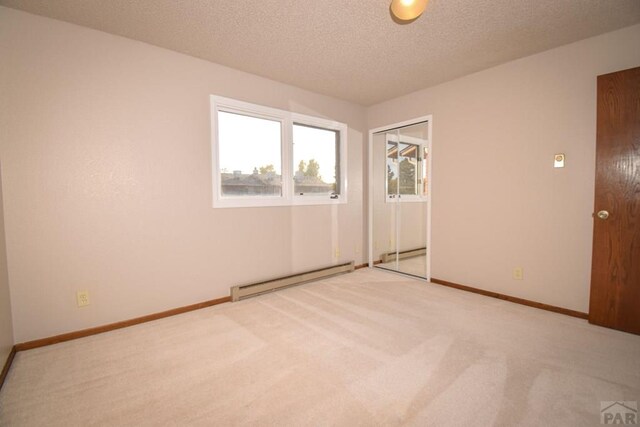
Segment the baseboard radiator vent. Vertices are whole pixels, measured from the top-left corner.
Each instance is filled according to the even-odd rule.
[[[418,256],[426,254],[426,247],[420,248],[409,250],[403,251],[398,253],[398,259],[404,259]],[[388,253],[382,254],[381,258],[383,263],[391,262],[396,260],[396,252],[390,252]]]
[[[354,271],[354,261],[348,263],[324,268],[279,278],[261,282],[245,285],[233,286],[231,289],[231,297],[233,302],[250,297],[274,291],[280,289],[313,281],[340,274]]]

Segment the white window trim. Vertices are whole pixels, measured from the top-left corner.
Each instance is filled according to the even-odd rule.
[[[211,137],[213,200],[213,208],[222,208],[261,207],[280,206],[313,205],[324,205],[343,204],[347,203],[347,125],[343,123],[236,100],[215,95],[211,95]],[[277,121],[281,122],[282,188],[282,196],[223,196],[221,186],[218,141],[218,130],[217,119],[219,111],[229,112]],[[339,162],[340,176],[339,185],[340,191],[337,199],[326,195],[295,195],[293,181],[294,172],[293,157],[293,123],[313,126],[339,132]]]
[[[385,203],[407,203],[428,202],[428,195],[423,194],[419,195],[401,195],[397,198],[393,198],[389,197],[387,185],[387,180],[385,180]],[[418,145],[420,150],[420,154],[424,153],[425,148],[429,149],[429,140],[421,138],[402,135],[399,142],[405,142],[411,144]],[[393,142],[398,142],[398,136],[391,134],[386,134],[386,142],[392,141]],[[427,179],[427,177],[423,177],[423,179]],[[385,156],[385,162],[387,160]]]

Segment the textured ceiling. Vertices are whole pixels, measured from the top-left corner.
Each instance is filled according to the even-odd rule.
[[[0,0],[2,5],[108,32],[173,50],[327,95],[365,105],[369,105],[528,55],[640,22],[640,0],[431,0],[424,15],[410,25],[398,25],[389,15],[389,0],[89,0]]]

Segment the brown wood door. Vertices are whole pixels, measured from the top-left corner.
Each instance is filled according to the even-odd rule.
[[[597,77],[597,133],[595,203],[592,269],[589,321],[595,324],[633,333],[640,334],[640,67]]]

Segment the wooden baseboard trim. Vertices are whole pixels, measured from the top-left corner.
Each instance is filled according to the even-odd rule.
[[[17,349],[16,351],[16,346],[14,345],[11,350],[9,354],[2,370],[0,374],[0,390],[1,390],[5,380],[15,356]]]
[[[110,324],[82,330],[63,334],[55,336],[17,344],[13,347],[17,351],[22,351],[50,345],[85,337],[115,330],[147,322],[164,318],[200,309],[232,301],[230,296],[229,296],[169,310],[140,317]]]
[[[381,260],[377,260],[373,262],[374,265],[378,265],[383,263],[383,261]]]
[[[449,287],[474,293],[507,301],[540,309],[562,314],[582,319],[588,319],[588,314],[581,312],[546,304],[507,295],[495,292],[480,289],[447,281],[434,278],[431,278],[430,282]]]

